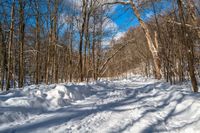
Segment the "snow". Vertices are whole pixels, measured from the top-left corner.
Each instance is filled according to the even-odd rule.
[[[191,92],[191,88],[189,84],[177,85],[171,85],[163,81],[157,81],[153,79],[148,79],[138,75],[127,78],[103,80],[87,84],[85,83],[71,84],[34,85],[23,88],[0,93],[0,132],[11,133],[15,132],[16,133],[42,133],[40,132],[47,133],[51,132],[62,133],[109,133],[114,132],[137,133],[166,132],[179,133],[200,133],[200,93],[195,94]]]

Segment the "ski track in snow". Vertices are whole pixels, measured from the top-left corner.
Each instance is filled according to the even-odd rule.
[[[11,133],[50,133],[54,132],[63,133],[116,133],[120,132],[129,133],[140,133],[163,132],[200,133],[200,94],[192,94],[188,87],[175,85],[171,86],[167,83],[151,79],[147,79],[137,76],[131,78],[111,81],[98,81],[97,83],[88,85],[94,93],[88,97],[72,102],[68,105],[54,109],[44,110],[38,112],[30,109],[25,110],[19,107],[17,108],[12,107],[8,108],[0,107],[0,114],[6,111],[18,113],[12,119],[12,121],[4,123],[0,123],[0,132]],[[6,100],[2,93],[0,96],[0,105]],[[24,117],[19,119],[20,115]],[[15,98],[17,99],[20,95]]]

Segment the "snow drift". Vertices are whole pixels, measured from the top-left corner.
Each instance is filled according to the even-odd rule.
[[[47,133],[51,132],[62,133],[107,133],[114,132],[137,133],[168,132],[179,133],[199,133],[200,129],[200,93],[192,93],[190,84],[178,85],[171,85],[163,81],[157,81],[152,79],[148,79],[141,76],[133,76],[126,79],[118,79],[102,80],[92,84],[87,85],[83,83],[79,84],[69,84],[37,85],[39,86],[34,85],[26,87],[23,90],[19,89],[0,93],[0,132],[11,133],[15,132],[16,133]]]
[[[39,114],[47,112],[50,110],[55,110],[59,108],[59,107],[63,107],[68,105],[72,102],[79,100],[81,100],[88,96],[92,94],[91,88],[87,85],[86,84],[78,85],[70,84],[72,85],[58,84],[54,84],[52,85],[34,85],[28,86],[22,89],[11,90],[7,92],[1,92],[0,95],[0,124],[27,119],[27,117],[31,117],[32,114]],[[22,112],[17,112],[20,110]]]

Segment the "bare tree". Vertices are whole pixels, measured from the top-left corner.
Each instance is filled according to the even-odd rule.
[[[18,0],[19,4],[19,15],[20,13],[19,18],[19,76],[18,74],[19,78],[18,77],[19,81],[19,87],[22,87],[24,83],[24,73],[25,75],[24,71],[25,67],[24,66],[24,43],[25,31],[24,33],[25,27],[24,12],[25,5],[25,1],[23,0]]]
[[[13,43],[14,27],[14,17],[15,13],[14,15],[15,7],[15,0],[14,0],[12,4],[11,14],[11,18],[10,31],[9,39],[8,48],[8,61],[7,68],[8,66],[7,73],[7,77],[6,81],[7,81],[6,89],[9,90],[10,86],[10,83],[12,74],[11,69],[12,71],[11,66],[11,64],[12,54],[11,54]]]
[[[187,34],[186,28],[187,30],[185,23],[186,25],[186,20],[185,22],[183,7],[182,0],[177,0],[178,7],[179,11],[179,15],[181,23],[182,35],[183,43],[187,49],[187,56],[189,71],[190,76],[192,84],[193,90],[194,92],[198,92],[197,80],[196,79],[195,74],[194,70],[195,72],[194,65],[194,55],[193,53],[194,49],[193,49],[194,47],[192,43],[189,43],[189,39],[188,41],[186,34]],[[191,18],[193,20],[190,20],[194,22],[193,18]],[[192,15],[190,14],[190,16],[194,16]]]
[[[161,67],[160,58],[158,54],[158,48],[155,43],[154,43],[149,31],[148,27],[142,19],[139,11],[134,1],[133,3],[133,0],[127,0],[129,1],[124,2],[126,1],[117,1],[109,3],[105,3],[105,5],[110,4],[118,4],[129,5],[133,8],[132,9],[134,12],[137,18],[140,23],[140,24],[144,31],[145,35],[145,36],[147,40],[148,47],[151,52],[153,59],[156,73],[156,77],[157,79],[161,79],[162,75],[161,77]]]

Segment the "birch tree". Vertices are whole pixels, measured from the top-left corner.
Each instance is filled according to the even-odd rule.
[[[150,34],[150,32],[147,25],[145,23],[141,17],[141,15],[139,11],[137,5],[136,7],[136,2],[135,2],[132,0],[129,0],[125,1],[116,1],[108,3],[104,3],[104,5],[114,4],[118,4],[127,5],[131,6],[131,7],[137,18],[140,24],[140,25],[144,31],[145,36],[147,41],[148,47],[151,52],[153,59],[156,75],[157,80],[158,79],[161,79],[162,75],[161,77],[161,65],[160,58],[158,52],[159,52],[158,50],[159,46],[156,44],[155,43],[152,38]]]

